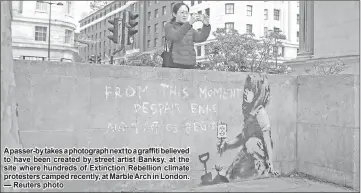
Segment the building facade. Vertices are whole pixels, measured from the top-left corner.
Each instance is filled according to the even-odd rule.
[[[106,60],[111,56],[113,51],[120,47],[120,43],[122,35],[121,32],[122,32],[121,27],[123,23],[119,22],[119,32],[118,36],[119,42],[118,44],[113,43],[107,36],[112,34],[108,29],[112,25],[107,21],[114,19],[115,17],[122,18],[122,13],[117,13],[105,19],[86,28],[81,30],[80,33],[81,37],[85,37],[95,42],[79,49],[79,53],[83,60],[88,61],[91,55],[95,55],[96,56],[100,56],[102,60]],[[127,1],[113,1],[102,8],[89,14],[89,15],[83,18],[79,21],[81,27],[90,23],[98,19],[103,17],[107,14],[125,5]],[[129,9],[135,11],[139,10],[139,3],[134,3]],[[134,45],[132,46],[137,47],[138,37],[139,33],[135,35]]]
[[[298,44],[299,38],[299,3],[296,1],[184,1],[190,8],[190,13],[201,13],[209,15],[212,28],[211,34],[207,41],[203,43],[196,44],[195,49],[197,53],[197,61],[200,62],[205,61],[205,44],[214,39],[212,32],[219,28],[232,28],[237,30],[241,34],[249,32],[254,33],[256,37],[262,37],[270,30],[278,30],[286,36],[286,40],[283,41],[281,49],[279,49],[279,62],[281,62],[292,59],[297,57]],[[201,28],[201,22],[197,22],[192,26],[196,29]]]
[[[13,18],[12,25],[13,55],[14,59],[41,60],[48,60],[48,48],[49,34],[50,36],[50,61],[73,61],[74,57],[79,51],[74,46],[74,32],[76,28],[76,22],[73,16],[74,8],[72,1],[61,1],[57,2],[51,6],[51,21],[50,34],[49,31],[49,18],[50,6],[48,3],[33,1],[12,1],[12,10]],[[57,3],[62,3],[58,5]]]
[[[143,7],[142,13],[144,21],[144,26],[141,27],[145,28],[143,32],[144,34],[143,44],[145,46],[141,49],[144,51],[151,51],[159,47],[164,45],[165,41],[164,25],[172,19],[172,11],[173,5],[183,1],[146,1],[143,3],[147,4]]]
[[[313,67],[320,64],[328,71],[330,67],[335,68],[344,69],[339,73],[346,74],[355,74],[359,75],[360,71],[360,39],[359,35],[360,31],[360,1],[327,1],[323,2],[319,1],[300,1],[300,8],[300,51],[296,59],[286,62],[291,65],[295,72],[295,74],[309,74],[305,70],[306,68],[311,69],[311,74],[318,71]]]
[[[134,43],[131,45],[127,45],[127,28],[125,31],[125,52],[120,52],[115,55],[120,56],[124,56],[124,54],[131,54],[137,52],[143,52],[152,51],[156,48],[163,45],[164,41],[164,31],[163,27],[171,18],[171,8],[174,3],[179,1],[139,1],[127,8],[129,10],[139,14],[137,21],[138,25],[134,28],[138,30],[138,33],[134,35]],[[122,35],[121,22],[119,22],[119,43],[117,44],[113,43],[107,36],[111,34],[108,29],[111,25],[107,22],[115,17],[122,18],[122,11],[109,17],[102,21],[88,27],[80,31],[81,37],[86,37],[96,42],[86,47],[80,48],[80,56],[84,59],[88,60],[91,55],[100,56],[102,60],[108,60],[112,53],[114,51],[120,47],[120,44]],[[80,27],[88,24],[95,20],[104,16],[108,13],[117,9],[125,5],[127,1],[114,1],[101,9],[92,13],[80,20]]]

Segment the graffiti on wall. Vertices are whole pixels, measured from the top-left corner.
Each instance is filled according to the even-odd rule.
[[[266,108],[269,102],[270,96],[270,87],[266,75],[260,74],[252,74],[247,76],[244,87],[242,106],[242,111],[244,119],[239,134],[235,136],[227,136],[227,124],[221,122],[217,127],[217,134],[218,142],[216,145],[218,151],[221,157],[223,152],[228,151],[234,152],[234,160],[222,173],[223,167],[215,165],[215,169],[217,172],[216,178],[212,178],[212,173],[207,171],[206,163],[208,160],[210,155],[208,152],[198,156],[205,169],[205,174],[201,176],[201,181],[203,185],[207,185],[221,183],[226,183],[233,180],[251,178],[265,176],[275,176],[279,175],[279,172],[275,170],[273,163],[273,144],[271,134],[271,126],[269,117]]]

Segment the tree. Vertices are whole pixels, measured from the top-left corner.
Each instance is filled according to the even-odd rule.
[[[20,141],[18,124],[17,119],[17,110],[15,98],[16,85],[15,83],[13,65],[12,42],[12,32],[11,28],[12,14],[11,16],[12,10],[11,5],[12,1],[1,1],[1,11],[2,15],[1,20],[1,82],[1,144],[2,160],[4,155],[4,149],[2,149],[6,147],[13,148],[21,148],[22,146]],[[12,188],[7,188],[3,186],[1,188],[1,192],[8,191],[16,191]],[[1,180],[1,184],[4,184],[4,174],[12,174],[12,172],[2,172]],[[1,168],[5,167],[4,166],[1,160]]]
[[[350,66],[342,60],[340,59],[335,59],[337,60],[333,60],[329,61],[325,60],[318,61],[311,67],[313,68],[305,68],[305,72],[308,74],[313,75],[325,75],[338,74],[342,72]]]
[[[239,34],[237,30],[228,30],[224,28],[219,28],[213,33],[215,40],[207,44],[205,50],[205,56],[208,61],[207,63],[198,63],[196,68],[202,69],[224,71],[243,72],[247,71],[256,72],[268,72],[285,73],[288,67],[284,68],[278,67],[275,66],[272,60],[278,56],[273,54],[273,49],[280,45],[280,41],[286,37],[279,33],[273,32],[269,33],[266,37],[256,38],[254,34],[251,33],[247,34]]]
[[[155,48],[153,51],[144,53],[139,53],[131,57],[130,58],[125,64],[126,65],[133,65],[134,67],[134,64],[137,66],[144,66],[161,67],[162,65],[162,59],[160,55],[161,55],[163,51],[163,47],[158,47],[159,48]],[[134,63],[134,61],[136,60],[140,61],[140,63]]]
[[[94,11],[98,10],[102,8],[112,2],[113,1],[90,1],[90,8]]]

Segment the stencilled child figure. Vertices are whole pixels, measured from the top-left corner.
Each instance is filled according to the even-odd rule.
[[[241,148],[236,157],[226,172],[226,177],[231,180],[237,177],[244,178],[270,174],[279,175],[279,174],[274,168],[273,161],[273,151],[272,153],[273,144],[271,136],[271,126],[269,117],[265,108],[269,102],[270,96],[270,87],[266,76],[262,74],[251,74],[247,76],[244,88],[244,93],[243,97],[242,110],[244,117],[244,127],[241,133],[231,140],[219,141],[217,145],[219,151],[224,151],[237,148]]]

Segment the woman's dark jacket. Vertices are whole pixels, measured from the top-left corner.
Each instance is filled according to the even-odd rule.
[[[206,41],[209,35],[211,30],[211,26],[203,25],[201,32],[196,31],[188,22],[181,24],[177,22],[170,22],[165,25],[165,35],[168,41],[173,42],[172,55],[174,64],[175,63],[187,65],[196,65],[196,53],[194,47],[194,43],[202,42]]]

